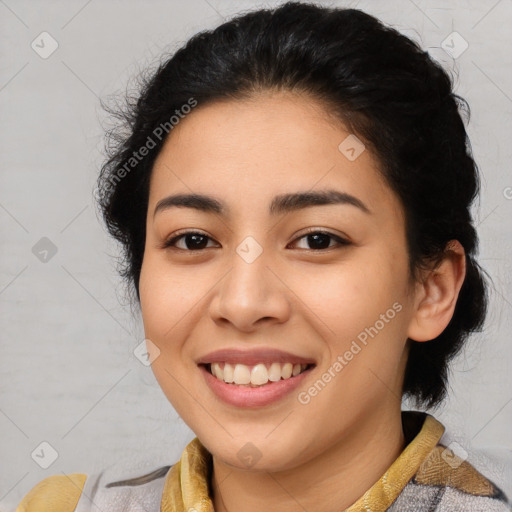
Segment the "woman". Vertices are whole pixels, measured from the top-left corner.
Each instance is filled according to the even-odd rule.
[[[427,412],[401,410],[402,396],[410,397],[419,406],[436,407],[446,395],[448,364],[470,333],[481,328],[486,313],[486,288],[475,254],[478,242],[469,209],[478,192],[479,177],[460,112],[468,104],[453,92],[449,75],[412,41],[362,11],[288,3],[276,9],[251,12],[194,37],[155,72],[125,115],[128,132],[112,132],[113,147],[98,179],[98,202],[110,234],[122,243],[125,257],[121,271],[141,307],[149,361],[160,386],[174,408],[197,435],[175,464],[140,473],[118,473],[115,467],[96,475],[77,474],[47,477],[25,497],[18,510],[111,510],[247,512],[257,510],[359,511],[510,510],[504,493],[444,442],[444,426]]]

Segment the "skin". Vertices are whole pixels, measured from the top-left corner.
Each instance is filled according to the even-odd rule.
[[[441,333],[451,319],[465,272],[463,248],[454,240],[440,265],[412,282],[409,272],[404,216],[401,203],[379,173],[378,162],[367,149],[354,162],[347,159],[337,147],[350,133],[315,100],[290,92],[264,92],[244,100],[223,101],[197,107],[175,126],[158,156],[151,176],[145,251],[140,281],[141,307],[146,337],[162,351],[151,366],[163,393],[213,456],[213,499],[215,511],[249,511],[269,509],[291,512],[300,509],[330,512],[347,508],[378,480],[405,447],[400,413],[402,381],[407,355],[407,339],[426,342]],[[251,409],[234,407],[219,400],[206,384],[195,362],[211,350],[231,348],[274,347],[316,360],[317,365],[299,390],[271,405]],[[281,193],[334,189],[351,194],[367,205],[370,214],[348,204],[314,206],[273,217],[268,212],[269,201]],[[364,329],[371,326],[397,302],[402,308],[307,405],[298,402],[297,393],[306,390],[345,352]],[[178,206],[152,216],[157,202],[170,194],[195,192],[214,196],[231,208],[230,218]],[[190,238],[177,241],[175,247],[163,248],[164,241],[183,228],[207,234],[203,249],[194,251]],[[250,265],[236,253],[236,247],[249,235],[261,245],[263,253]],[[351,244],[339,246],[335,238],[327,239],[328,249],[318,249],[304,234],[311,227],[347,239]],[[236,454],[248,441],[257,447],[262,457],[249,469]]]

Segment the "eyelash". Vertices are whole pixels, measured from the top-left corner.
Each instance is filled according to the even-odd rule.
[[[172,248],[186,252],[199,252],[205,249],[184,249],[173,247],[174,244],[180,239],[190,234],[200,235],[212,240],[214,240],[207,235],[199,231],[186,231],[182,232],[178,232],[178,234],[165,241],[162,247],[163,249]],[[322,231],[314,228],[313,229],[303,234],[294,240],[292,243],[296,242],[310,235],[317,234],[326,235],[335,240],[339,244],[338,248],[345,246],[351,245],[351,242],[332,233],[326,231]],[[303,250],[317,252],[323,252],[331,250],[336,247],[329,247],[322,249],[301,249]]]

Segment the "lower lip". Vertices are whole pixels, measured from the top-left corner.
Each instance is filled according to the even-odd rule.
[[[275,402],[288,395],[300,385],[309,374],[313,366],[296,376],[274,382],[270,381],[265,385],[254,387],[225,383],[211,374],[205,366],[201,365],[199,367],[202,372],[209,387],[221,400],[231,405],[248,408],[264,406]]]

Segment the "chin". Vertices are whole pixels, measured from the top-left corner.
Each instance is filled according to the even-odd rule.
[[[209,436],[204,439],[198,435],[205,447],[218,459],[227,465],[241,470],[274,472],[287,470],[304,463],[304,447],[299,443],[291,438],[284,439],[276,433],[275,439],[265,439],[268,433],[258,436],[253,436],[247,431],[239,437],[226,439],[224,443],[219,443],[219,438]],[[208,442],[213,441],[213,446]]]

